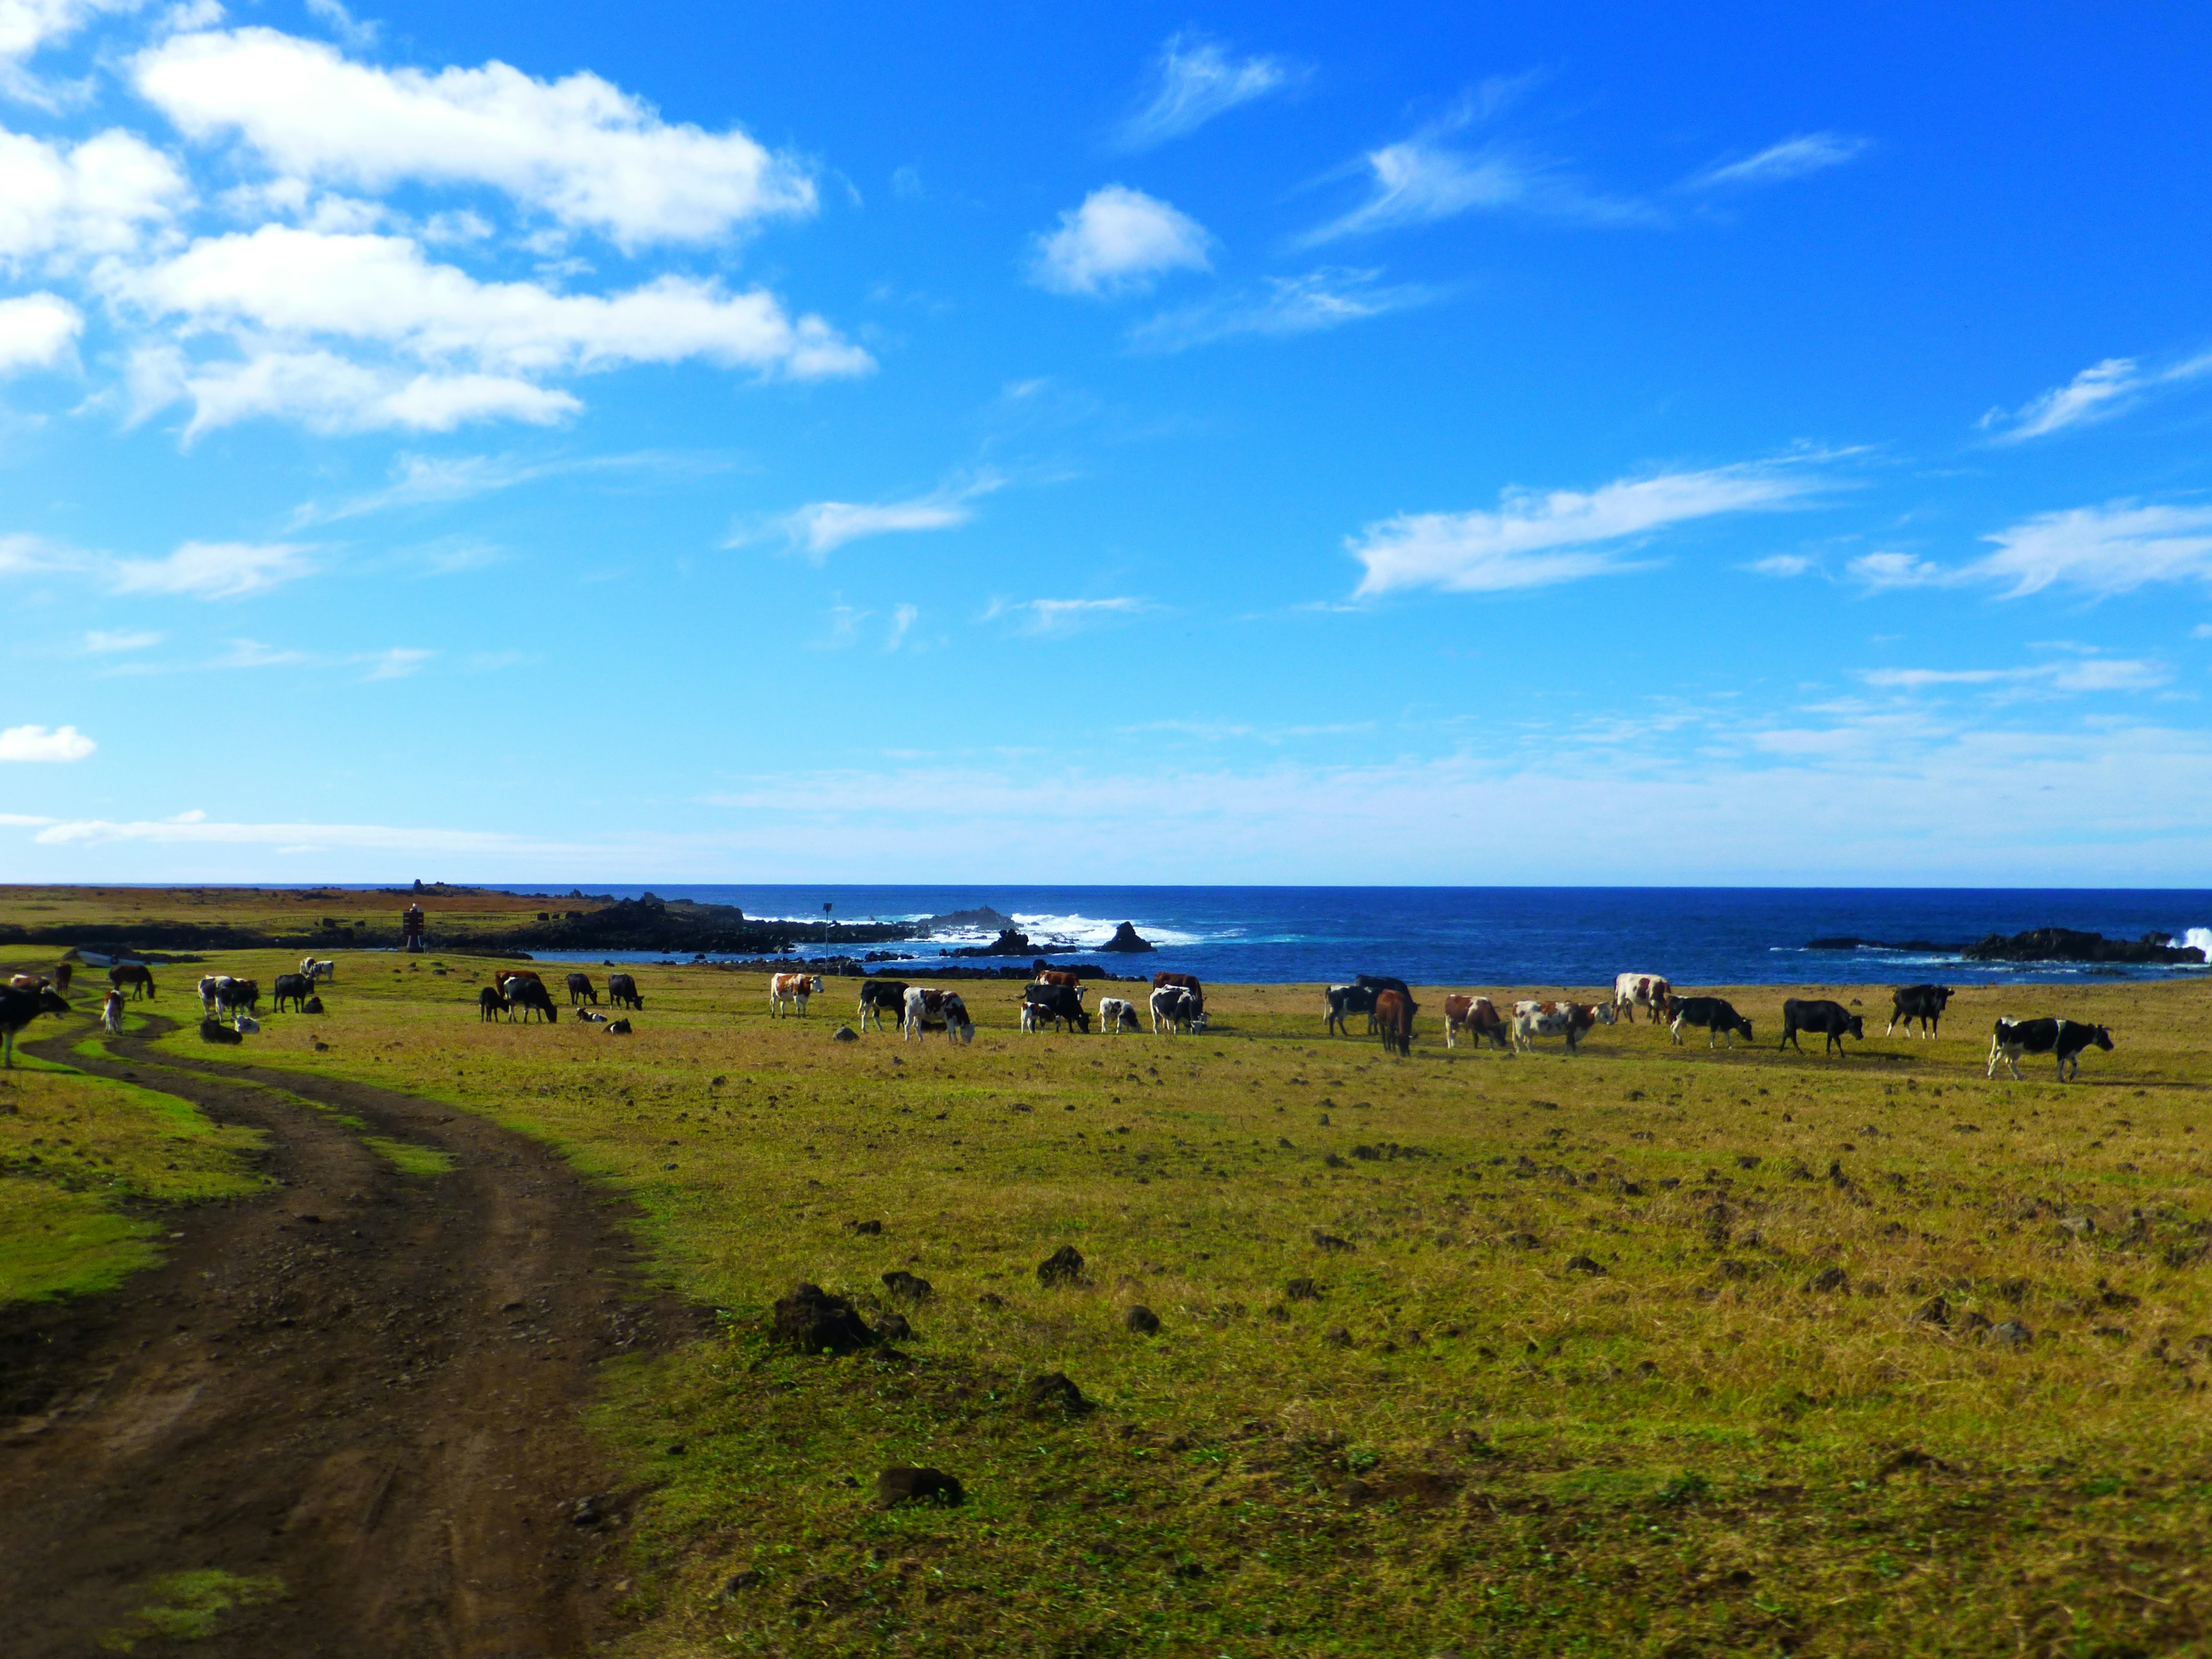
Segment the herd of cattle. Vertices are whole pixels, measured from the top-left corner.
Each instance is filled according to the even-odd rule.
[[[866,980],[861,987],[858,1007],[860,1030],[872,1024],[881,1032],[885,1012],[893,1015],[905,1040],[919,1040],[929,1030],[943,1029],[950,1040],[972,1041],[974,1024],[959,993],[890,980]],[[1085,1006],[1086,989],[1077,973],[1042,969],[1025,988],[1019,1023],[1024,1033],[1068,1029],[1089,1034],[1094,1012]],[[1154,975],[1147,1006],[1154,1035],[1185,1033],[1206,1030],[1203,985],[1194,975],[1164,973]],[[1136,1005],[1121,997],[1105,997],[1099,1000],[1094,1014],[1103,1032],[1111,1034],[1141,1029]],[[771,1006],[789,998],[803,1015],[807,994],[823,990],[819,976],[778,974],[771,982]]]

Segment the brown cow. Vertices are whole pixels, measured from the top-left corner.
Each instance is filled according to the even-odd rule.
[[[127,987],[131,988],[131,994],[135,997],[142,994],[149,999],[155,997],[155,985],[149,969],[142,963],[118,963],[109,969],[108,977],[112,988],[119,990]]]
[[[1073,971],[1047,969],[1041,969],[1035,973],[1032,982],[1063,985],[1082,989],[1080,975]]]
[[[1203,1014],[1205,1007],[1204,988],[1199,977],[1187,974],[1161,971],[1154,975],[1151,982],[1154,989],[1168,986],[1176,986],[1189,990],[1196,1003],[1193,1012]]]
[[[1374,1012],[1386,1052],[1409,1056],[1413,1018],[1417,1007],[1408,998],[1394,990],[1387,990],[1377,995]]]
[[[1447,1047],[1455,1047],[1457,1033],[1465,1029],[1475,1039],[1487,1039],[1492,1047],[1512,1052],[1509,1025],[1488,998],[1454,994],[1447,996],[1444,1006]]]

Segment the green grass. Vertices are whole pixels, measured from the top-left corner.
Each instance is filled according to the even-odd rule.
[[[262,1138],[245,1127],[217,1127],[186,1101],[131,1083],[97,1078],[18,1052],[17,1066],[0,1074],[0,1304],[100,1293],[159,1260],[163,1212],[173,1206],[251,1194],[264,1183],[254,1165]]]
[[[453,1156],[434,1148],[386,1137],[367,1135],[362,1137],[365,1144],[404,1174],[428,1178],[446,1173],[455,1166]]]
[[[209,1640],[220,1632],[225,1615],[239,1607],[249,1607],[281,1597],[286,1592],[283,1579],[274,1577],[247,1577],[213,1569],[167,1575],[149,1582],[144,1589],[149,1601],[132,1614],[128,1625],[103,1633],[99,1644],[106,1651],[129,1653],[145,1642],[179,1643]]]
[[[2171,1651],[2202,1641],[2201,1542],[2212,1528],[2212,1262],[2199,1109],[2212,1077],[2212,1018],[2197,986],[1968,992],[1954,1001],[1943,1042],[1872,1041],[1849,1060],[1674,1048],[1648,1026],[1598,1031],[1579,1058],[1447,1051],[1427,1018],[1411,1060],[1385,1060],[1375,1042],[1322,1040],[1313,988],[1217,988],[1215,1031],[1192,1039],[1024,1037],[1012,1029],[1018,986],[963,987],[984,1027],[973,1048],[828,1040],[851,1003],[839,985],[807,1020],[769,1021],[759,979],[707,969],[645,969],[637,1033],[477,1022],[472,1000],[486,964],[450,956],[445,976],[399,958],[349,965],[325,1017],[274,1018],[235,1058],[401,1087],[541,1135],[635,1201],[653,1271],[677,1293],[724,1310],[720,1334],[654,1361],[611,1365],[597,1422],[647,1492],[633,1537],[630,1653],[1905,1653]],[[765,1335],[769,1304],[802,1278],[850,1295],[875,1319],[892,1268],[933,1282],[897,1353],[835,1360],[775,1352]],[[1997,1011],[2106,1019],[2120,1048],[2087,1059],[2082,1085],[1984,1079],[1987,1028]],[[875,1510],[875,1473],[908,1461],[949,1470],[970,1494],[959,1509]],[[1071,1376],[1098,1408],[1073,1420],[1030,1410],[1025,1384],[1050,1370]],[[1082,1284],[1047,1290],[1034,1267],[1071,1242],[1087,1259]],[[1769,1032],[1783,989],[1721,988]],[[1148,1339],[1124,1322],[1141,1301],[1164,1325]],[[2011,1320],[2033,1334],[2012,1347],[1981,1330]]]

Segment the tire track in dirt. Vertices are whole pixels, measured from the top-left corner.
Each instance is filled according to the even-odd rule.
[[[283,1579],[284,1598],[229,1617],[217,1642],[226,1654],[495,1657],[579,1653],[615,1631],[608,1555],[627,1516],[609,1458],[580,1430],[598,1360],[695,1333],[698,1318],[672,1304],[642,1301],[619,1207],[540,1144],[453,1108],[369,1085],[161,1054],[137,1035],[111,1041],[105,1061],[70,1054],[77,1030],[35,1046],[53,1060],[189,1098],[215,1118],[266,1131],[274,1191],[252,1200],[181,1211],[165,1263],[96,1302],[0,1316],[0,1584],[12,1659],[86,1655],[100,1632],[126,1626],[150,1577],[209,1568]],[[403,1176],[337,1115],[455,1159],[441,1176]],[[589,1493],[605,1519],[576,1525],[574,1503]]]

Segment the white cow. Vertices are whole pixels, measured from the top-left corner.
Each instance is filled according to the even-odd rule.
[[[248,1014],[238,1014],[234,1020],[234,1028],[241,1035],[258,1034],[261,1029],[257,1019]]]
[[[821,976],[805,974],[778,974],[772,975],[769,989],[772,1018],[781,1014],[783,1002],[788,1000],[794,1004],[799,1016],[805,1017],[808,996],[823,992],[823,985]]]
[[[1139,1029],[1136,1009],[1131,1003],[1122,998],[1103,998],[1097,1010],[1103,1033],[1117,1033],[1121,1030]]]
[[[1644,973],[1621,973],[1616,977],[1613,1010],[1632,1024],[1637,1007],[1644,1008],[1656,1022],[1664,1016],[1671,994],[1671,985],[1663,976]]]
[[[317,981],[334,982],[335,962],[328,959],[318,960],[311,956],[301,959],[299,970],[301,975],[308,979],[311,984]]]
[[[1173,1036],[1182,1030],[1199,1029],[1198,1022],[1202,1017],[1197,1013],[1197,1000],[1186,987],[1170,985],[1158,988],[1151,993],[1150,1006],[1153,1035],[1161,1035],[1164,1022],[1168,1035]]]
[[[124,1007],[124,999],[118,991],[112,990],[106,994],[103,1003],[101,1018],[103,1026],[110,1034],[121,1034]]]
[[[1560,1001],[1521,1000],[1514,1005],[1512,1036],[1516,1051],[1532,1050],[1534,1039],[1540,1036],[1565,1036],[1569,1054],[1577,1053],[1580,1038],[1596,1024],[1615,1024],[1614,1008],[1607,1004],[1578,1005]]]
[[[907,991],[902,1027],[905,1040],[921,1040],[927,1027],[942,1027],[951,1041],[972,1042],[974,1029],[961,997],[956,992],[913,986]]]

